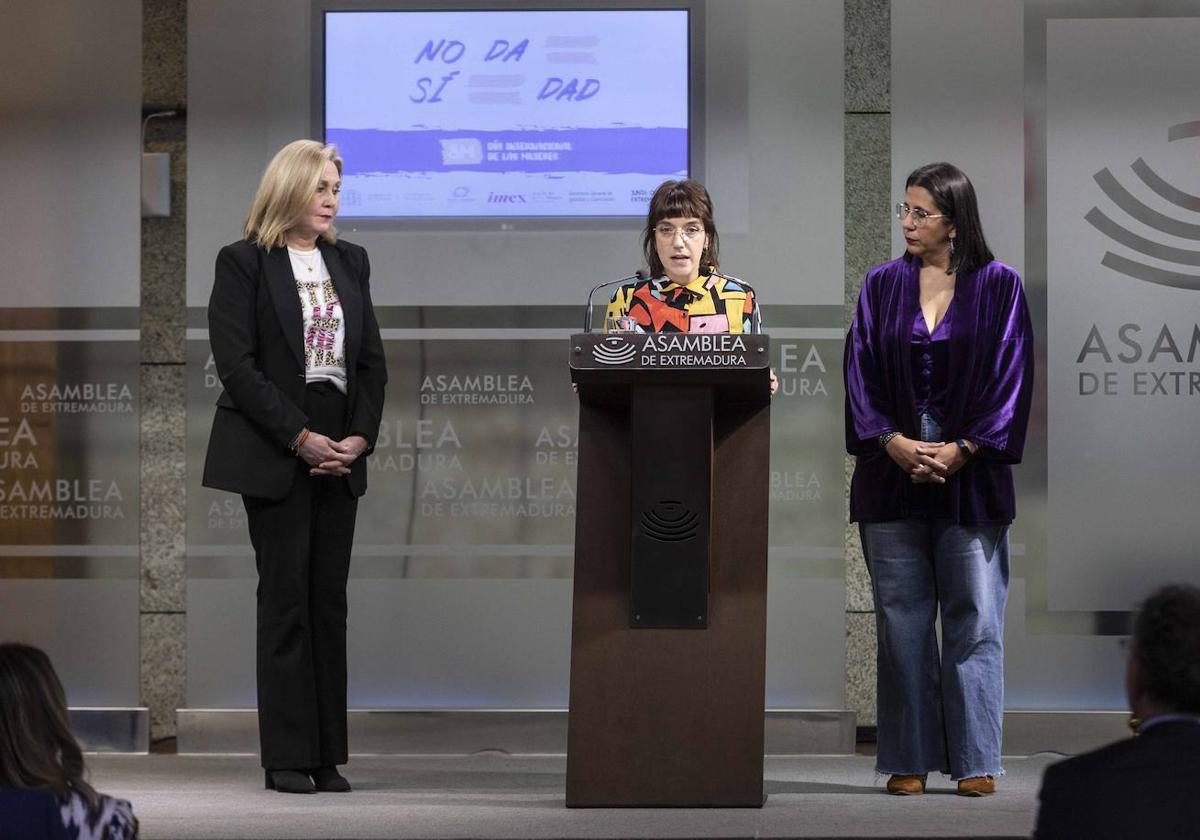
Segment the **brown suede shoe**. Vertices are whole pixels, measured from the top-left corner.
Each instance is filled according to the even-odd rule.
[[[996,791],[996,782],[994,776],[986,775],[967,778],[957,781],[957,794],[962,796],[979,797],[990,795]]]
[[[906,796],[924,794],[927,774],[898,774],[890,776],[886,788],[889,794]]]

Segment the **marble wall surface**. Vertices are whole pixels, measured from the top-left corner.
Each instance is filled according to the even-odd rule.
[[[173,110],[176,115],[155,117],[145,122],[143,151],[170,153],[171,204],[169,217],[143,219],[141,249],[141,487],[140,570],[141,702],[150,709],[152,741],[175,735],[175,709],[184,706],[185,668],[185,510],[184,393],[186,188],[186,0],[145,0],[143,7],[143,116]]]
[[[870,267],[890,259],[890,156],[890,115],[891,21],[889,0],[845,0],[845,325],[849,327],[863,276]],[[857,711],[859,727],[875,725],[875,627],[870,583],[864,564],[857,526],[846,526],[846,708]],[[846,474],[847,499],[853,459],[847,457]]]

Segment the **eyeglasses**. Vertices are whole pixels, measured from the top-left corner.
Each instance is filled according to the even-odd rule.
[[[931,214],[919,208],[912,208],[904,202],[895,204],[895,214],[897,219],[903,221],[910,213],[915,223],[920,225],[931,219],[942,218],[948,218],[947,214]]]
[[[674,241],[677,235],[682,235],[685,241],[690,241],[704,234],[705,230],[702,225],[694,224],[690,224],[681,228],[677,228],[668,224],[660,224],[655,227],[655,233],[658,238],[665,241]]]

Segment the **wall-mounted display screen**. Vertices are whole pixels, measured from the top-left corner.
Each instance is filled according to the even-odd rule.
[[[650,194],[663,180],[689,176],[689,9],[406,11],[326,12],[324,16],[324,137],[338,146],[345,160],[340,216],[346,218],[493,217],[600,217],[644,215]]]

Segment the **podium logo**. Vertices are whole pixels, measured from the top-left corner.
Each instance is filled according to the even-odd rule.
[[[627,364],[635,358],[637,351],[636,346],[623,338],[615,336],[609,336],[593,347],[593,357],[597,362],[607,365],[616,365]]]
[[[1141,235],[1114,220],[1098,207],[1093,207],[1085,216],[1085,220],[1106,236],[1135,254],[1132,258],[1108,251],[1101,260],[1102,265],[1132,278],[1159,285],[1200,291],[1200,250],[1176,247]],[[1200,197],[1180,189],[1156,173],[1140,156],[1131,166],[1132,171],[1148,189],[1173,207],[1171,214],[1161,212],[1144,203],[1123,186],[1107,167],[1092,176],[1101,190],[1120,211],[1153,232],[1200,243]],[[1200,137],[1200,120],[1168,127],[1168,142]],[[1186,269],[1181,271],[1149,264],[1143,261],[1143,256]],[[1179,210],[1186,211],[1181,219]]]
[[[698,514],[689,510],[679,501],[664,500],[659,502],[651,509],[644,511],[640,519],[640,524],[646,536],[657,541],[676,542],[692,539],[698,534],[700,519]]]

